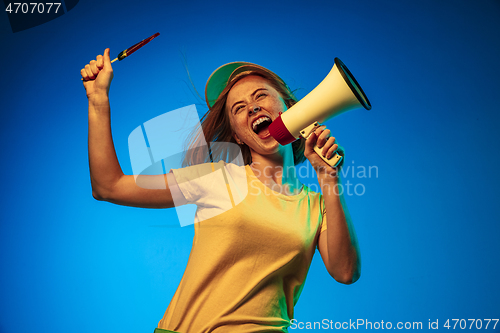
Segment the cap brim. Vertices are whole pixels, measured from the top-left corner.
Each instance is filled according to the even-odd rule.
[[[241,71],[250,70],[253,68],[257,68],[265,71],[281,80],[276,74],[266,68],[259,65],[247,62],[232,62],[222,66],[218,68],[212,73],[207,81],[205,92],[205,96],[208,107],[211,108],[215,103],[221,93],[225,88],[230,78],[235,75],[241,72]]]

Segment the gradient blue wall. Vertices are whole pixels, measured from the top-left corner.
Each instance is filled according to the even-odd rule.
[[[261,64],[280,74],[301,97],[314,88],[332,68],[334,56],[342,59],[356,76],[373,104],[372,111],[356,110],[326,122],[347,152],[346,166],[378,168],[369,179],[350,174],[344,181],[363,185],[364,193],[345,197],[358,232],[363,262],[362,278],[350,287],[336,283],[326,272],[318,254],[314,259],[306,285],[295,312],[298,322],[366,320],[373,322],[422,322],[425,330],[429,321],[439,320],[440,330],[447,319],[483,319],[500,317],[499,174],[499,150],[500,2],[492,0],[464,1],[268,1],[251,3],[198,1],[147,1],[137,2],[81,0],[70,12],[48,23],[15,34],[10,31],[6,14],[0,14],[1,113],[3,126],[0,132],[2,188],[0,235],[0,332],[111,332],[151,332],[161,318],[179,282],[189,254],[193,233],[192,227],[179,228],[174,211],[129,208],[96,201],[91,197],[87,152],[87,103],[79,72],[82,67],[108,46],[113,54],[158,31],[162,35],[129,58],[114,65],[114,79],[111,87],[112,127],[118,157],[125,173],[131,173],[127,142],[129,133],[142,123],[168,111],[198,102],[199,113],[207,109],[193,94],[183,63],[186,59],[194,84],[201,93],[210,72],[226,62],[242,60]]]

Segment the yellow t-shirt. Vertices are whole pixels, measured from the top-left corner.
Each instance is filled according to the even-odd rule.
[[[322,196],[309,190],[305,185],[299,195],[287,196],[273,191],[264,185],[248,166],[238,167],[247,179],[247,195],[240,201],[232,199],[233,207],[217,215],[194,224],[195,232],[192,248],[186,269],[179,285],[158,327],[184,333],[223,332],[286,332],[293,315],[293,309],[299,298],[317,243],[319,233],[326,230],[326,218]],[[193,178],[200,166],[172,170],[182,192],[188,201],[199,196],[187,192],[194,189],[184,180]],[[239,176],[233,171],[225,173],[226,184]],[[215,187],[209,181],[207,187]],[[210,204],[201,203],[204,208]]]

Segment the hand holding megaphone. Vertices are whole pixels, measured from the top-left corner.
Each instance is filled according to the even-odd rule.
[[[331,136],[331,132],[324,124],[315,128],[308,136],[305,142],[305,146],[304,155],[309,161],[315,170],[320,171],[325,161],[328,165],[339,168],[343,160],[344,150],[338,143],[335,137]],[[329,173],[333,170],[324,170]]]
[[[324,161],[329,165],[333,167],[339,166],[344,156],[335,151],[330,157],[329,155],[323,156],[324,145],[320,146],[316,143],[313,148],[313,149],[319,156]],[[305,140],[309,139],[312,134],[315,133],[318,128],[322,127],[326,128],[327,127],[316,122],[307,127],[307,128],[301,131],[301,135]]]
[[[371,104],[360,86],[354,77],[345,65],[340,59],[335,58],[335,64],[328,75],[325,78],[317,87],[292,107],[275,119],[269,127],[269,131],[272,137],[282,145],[290,144],[301,136],[307,139],[316,128],[320,126],[319,123],[327,120],[347,111],[362,107],[368,110],[371,110]],[[337,166],[342,160],[342,156],[337,153],[330,159],[323,157],[321,153],[321,149],[316,145],[314,149],[323,160],[333,167]]]

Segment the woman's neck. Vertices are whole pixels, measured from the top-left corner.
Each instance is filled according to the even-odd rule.
[[[276,154],[268,155],[261,155],[252,151],[252,162],[251,167],[254,171],[255,175],[267,186],[286,195],[290,195],[297,194],[301,191],[302,185],[299,181],[296,172],[294,162],[293,150],[291,145],[281,146],[279,150]]]

